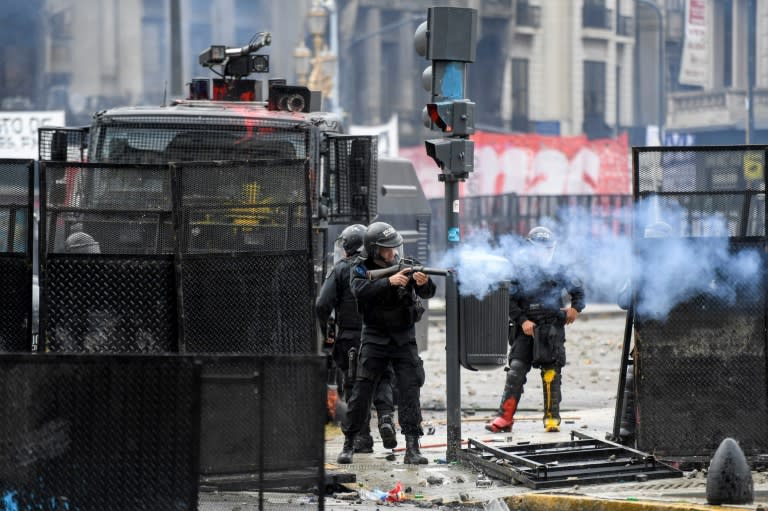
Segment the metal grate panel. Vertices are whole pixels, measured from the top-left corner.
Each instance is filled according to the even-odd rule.
[[[377,136],[334,136],[329,138],[330,152],[327,162],[326,187],[330,194],[329,220],[334,223],[361,223],[368,224],[377,210]]]
[[[182,263],[181,285],[183,292],[183,341],[186,352],[233,352],[274,354],[279,353],[310,353],[316,350],[314,327],[314,293],[309,259],[306,254],[264,255],[254,253],[234,256],[203,257],[199,256],[185,258]]]
[[[85,233],[98,243],[98,253],[127,255],[136,254],[173,254],[172,205],[169,169],[164,165],[117,165],[61,163],[42,163],[44,193],[43,204],[46,240],[45,251],[51,253],[93,253],[94,251],[78,249],[82,244],[68,242],[73,233]]]
[[[20,160],[9,159],[0,161],[0,286],[3,290],[0,294],[0,351],[28,351],[31,347],[32,309],[32,261],[34,190],[33,179],[34,163],[30,160]]]
[[[201,461],[202,483],[222,488],[255,489],[280,488],[318,488],[323,483],[325,408],[324,380],[326,363],[324,357],[315,355],[292,355],[288,356],[234,357],[199,357],[206,362],[203,374]]]
[[[44,349],[55,352],[144,353],[173,352],[177,350],[176,299],[173,260],[170,256],[157,259],[136,259],[86,255],[64,256],[55,255],[47,259],[41,289],[41,302],[45,304],[40,317]]]
[[[310,230],[307,163],[302,159],[288,160],[264,160],[248,162],[218,162],[171,164],[179,198],[180,250],[182,254],[239,252],[262,253],[296,251],[309,252]]]
[[[766,321],[765,309],[768,292],[765,271],[765,146],[711,146],[678,148],[634,148],[633,153],[635,200],[639,202],[636,231],[651,237],[635,236],[634,246],[641,266],[656,270],[642,272],[635,291],[635,373],[638,447],[674,459],[705,459],[713,454],[724,437],[734,437],[748,457],[768,450],[768,391]],[[670,253],[682,247],[698,259],[676,263],[676,274],[659,279]],[[672,231],[662,240],[644,229],[660,221],[668,224]],[[743,275],[742,263],[758,258],[755,275]],[[661,298],[666,300],[662,307],[651,307]]]
[[[196,509],[198,482],[199,416],[200,372],[193,359],[184,357],[97,356],[37,355],[0,355],[0,405],[4,411],[0,420],[0,495],[5,509],[79,510]]]
[[[87,161],[87,153],[89,128],[63,128],[45,127],[38,130],[38,151],[40,161],[59,161],[82,162]]]

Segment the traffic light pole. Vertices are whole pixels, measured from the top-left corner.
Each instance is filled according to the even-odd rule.
[[[417,53],[432,61],[432,65],[423,73],[422,78],[425,86],[431,93],[431,102],[426,105],[425,118],[428,128],[448,134],[447,138],[433,139],[425,141],[426,152],[436,163],[441,170],[438,178],[445,183],[445,216],[447,247],[449,251],[460,244],[459,209],[459,182],[464,181],[474,168],[473,143],[468,136],[474,133],[474,103],[464,98],[467,79],[467,65],[476,59],[477,13],[476,9],[451,7],[430,7],[428,11],[427,21],[417,28],[414,42]],[[450,272],[446,281],[446,353],[447,461],[457,461],[461,445],[461,416],[459,306],[458,282],[454,273]]]
[[[447,413],[446,422],[447,426],[446,461],[458,461],[458,453],[461,447],[461,405],[460,362],[458,330],[458,314],[454,312],[446,315],[446,405]],[[439,174],[439,179],[445,182],[445,215],[448,250],[457,247],[459,243],[459,202],[458,185],[461,180],[449,172]],[[451,273],[451,277],[446,282],[446,293],[453,293],[452,298],[446,297],[446,303],[458,304],[458,284],[455,274]]]

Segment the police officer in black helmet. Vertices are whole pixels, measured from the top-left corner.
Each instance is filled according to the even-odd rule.
[[[354,224],[345,228],[337,238],[334,251],[335,264],[323,283],[316,302],[316,311],[323,335],[330,347],[331,353],[336,366],[342,373],[343,398],[348,401],[354,382],[349,376],[357,371],[350,367],[350,351],[359,352],[361,339],[362,319],[357,309],[357,305],[350,286],[350,271],[362,251],[366,226],[359,224]],[[394,410],[392,383],[392,370],[390,366],[382,375],[375,388],[374,403],[379,417],[392,417]],[[373,440],[370,434],[369,421],[366,421],[355,438],[355,452],[373,453]],[[385,447],[392,449],[397,446],[394,429],[385,428],[381,432]],[[334,325],[329,321],[333,313]],[[338,332],[330,332],[335,328]]]
[[[561,398],[561,371],[565,363],[565,326],[574,322],[585,306],[583,284],[565,268],[553,262],[555,239],[551,231],[545,227],[534,227],[526,238],[526,249],[520,255],[515,277],[510,286],[510,321],[513,326],[510,333],[510,346],[506,379],[497,417],[485,426],[491,432],[511,431],[515,412],[522,394],[527,374],[532,367],[540,368],[544,395],[544,429],[549,432],[559,431],[560,425],[559,405]],[[570,305],[564,308],[563,299],[564,294],[570,295]]]
[[[398,265],[402,251],[402,237],[391,225],[377,221],[368,227],[364,239],[365,258],[353,268],[351,286],[363,318],[362,343],[357,376],[350,400],[347,416],[342,428],[346,437],[343,448],[336,461],[341,464],[351,464],[354,450],[354,437],[366,419],[368,405],[374,384],[390,363],[394,370],[399,391],[398,406],[398,417],[402,432],[406,438],[405,464],[425,464],[429,461],[420,454],[419,439],[423,434],[421,426],[420,390],[425,378],[423,363],[419,355],[416,341],[415,324],[421,317],[420,298],[427,299],[434,296],[436,287],[427,274],[406,269],[387,277],[369,281],[368,271]]]

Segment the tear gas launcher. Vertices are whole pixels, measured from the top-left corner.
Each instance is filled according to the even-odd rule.
[[[388,267],[380,269],[367,271],[365,276],[370,280],[376,280],[382,278],[388,277],[406,269],[410,269],[411,273],[420,272],[429,275],[447,276],[449,270],[445,269],[427,267],[416,263],[410,259],[401,259],[398,264]]]

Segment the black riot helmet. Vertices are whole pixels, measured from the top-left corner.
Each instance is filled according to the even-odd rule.
[[[361,224],[354,224],[346,227],[339,235],[336,239],[334,246],[334,260],[337,261],[344,258],[359,254],[363,246],[364,238],[367,228]]]
[[[380,258],[376,247],[397,248],[403,245],[403,238],[394,227],[387,223],[381,222],[373,222],[367,229],[364,238],[364,247],[367,257],[374,258]]]

